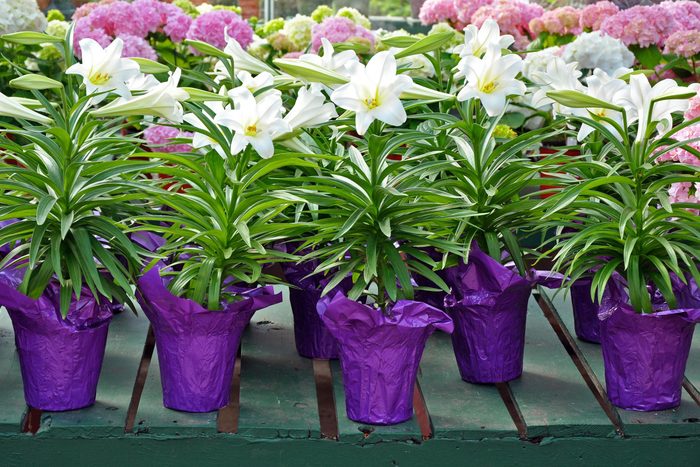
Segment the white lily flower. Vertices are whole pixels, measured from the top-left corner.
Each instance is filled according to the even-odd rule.
[[[590,96],[600,100],[606,102],[616,105],[620,104],[621,97],[628,85],[623,80],[611,77],[606,73],[599,69],[595,69],[593,75],[586,78],[587,86],[585,93]],[[607,108],[588,108],[586,109],[571,109],[577,111],[576,113],[586,117],[592,114],[596,116],[612,120],[625,130],[623,123],[623,113]],[[596,129],[586,123],[582,124],[577,136],[578,141],[581,141],[591,134]],[[622,137],[612,124],[605,121],[600,121],[599,123],[621,139]]]
[[[355,63],[352,67],[350,82],[337,88],[331,95],[331,99],[335,104],[344,109],[354,111],[356,115],[356,130],[361,136],[365,133],[372,122],[376,119],[393,126],[403,125],[407,118],[405,110],[399,96],[413,85],[413,81],[409,76],[396,74],[396,59],[388,50],[378,53],[371,58],[366,67],[360,63]]]
[[[325,97],[320,91],[307,88],[300,88],[296,102],[284,119],[292,131],[301,128],[310,128],[330,121],[338,116],[334,103],[327,102]]]
[[[679,86],[674,80],[666,79],[656,83],[652,88],[645,74],[635,74],[630,76],[630,81],[627,90],[621,98],[621,106],[625,109],[628,119],[628,123],[638,122],[637,141],[643,141],[646,137],[649,125],[656,124],[656,129],[661,133],[670,130],[673,124],[672,114],[676,112],[684,112],[689,106],[689,94],[694,94],[693,90]]]
[[[177,87],[182,72],[179,68],[170,73],[168,81],[159,84],[143,94],[132,98],[121,98],[91,113],[96,117],[110,117],[136,115],[148,115],[160,117],[175,123],[182,122],[184,111],[181,102],[189,98],[189,94],[184,90]]]
[[[236,108],[226,110],[215,117],[214,122],[228,127],[234,130],[235,134],[231,144],[231,154],[237,154],[242,151],[250,144],[259,155],[264,158],[271,158],[274,154],[274,148],[273,141],[276,137],[291,132],[289,126],[281,117],[283,108],[281,99],[279,95],[271,94],[267,95],[258,102],[250,92],[241,92],[237,97]]]
[[[571,113],[571,109],[566,108],[547,96],[547,92],[552,91],[572,90],[584,92],[584,88],[579,79],[582,73],[578,69],[577,62],[567,63],[559,57],[552,57],[545,70],[539,70],[532,73],[531,78],[538,88],[533,94],[532,102],[532,106],[536,108],[541,108],[548,105],[552,105],[554,114],[562,114]]]
[[[32,121],[47,125],[51,123],[52,119],[35,111],[28,108],[20,103],[17,99],[9,97],[0,92],[0,116],[5,116],[19,119]]]
[[[107,48],[103,49],[95,40],[87,38],[80,41],[80,46],[82,54],[82,63],[76,63],[66,70],[65,74],[76,74],[83,77],[83,83],[86,87],[86,91],[88,95],[95,93],[104,93],[93,97],[93,103],[98,103],[104,99],[107,91],[111,91],[123,97],[131,96],[126,82],[140,74],[140,67],[134,60],[122,58],[123,41],[119,38],[115,39]]]
[[[142,73],[130,79],[126,83],[128,88],[130,92],[141,91],[148,91],[155,87],[161,83],[152,75]]]
[[[350,77],[353,64],[359,63],[359,58],[354,50],[347,50],[339,53],[335,53],[333,45],[325,38],[321,38],[323,55],[313,54],[305,54],[300,56],[299,60],[308,62],[332,71],[348,78]]]
[[[489,116],[497,116],[505,110],[508,96],[523,96],[526,90],[526,85],[515,77],[522,71],[523,65],[521,57],[515,54],[501,55],[501,49],[492,44],[482,58],[471,56],[464,57],[456,67],[466,76],[466,85],[457,95],[458,100],[463,101],[474,98],[478,98]]]
[[[468,25],[464,30],[464,44],[457,46],[454,50],[460,57],[475,56],[479,58],[483,57],[487,51],[489,47],[493,46],[502,49],[507,49],[514,43],[514,39],[512,35],[501,35],[498,23],[492,19],[487,19],[479,29],[473,24]]]
[[[235,102],[238,95],[242,92],[249,92],[255,96],[258,101],[267,95],[272,94],[282,95],[279,90],[272,88],[275,84],[273,76],[267,72],[260,73],[259,75],[255,76],[245,70],[237,71],[237,78],[241,81],[242,85],[228,92],[229,97]],[[265,92],[256,95],[255,92],[268,88]]]
[[[258,59],[247,52],[243,48],[235,39],[230,37],[226,34],[227,44],[223,51],[233,58],[234,66],[234,72],[245,71],[256,74],[267,72],[273,75],[277,75],[279,73],[264,62]],[[219,60],[215,65],[214,73],[219,76],[219,79],[224,78],[231,78],[228,73],[225,66]]]
[[[191,146],[196,149],[199,149],[207,147],[212,147],[222,158],[226,158],[226,153],[220,144],[215,140],[203,132],[208,132],[206,125],[202,122],[198,116],[192,113],[188,113],[183,116],[183,121],[191,125],[196,129],[193,133]],[[205,102],[202,104],[212,112],[208,115],[216,116],[224,113],[225,109],[223,103],[219,101],[213,101],[209,102]]]

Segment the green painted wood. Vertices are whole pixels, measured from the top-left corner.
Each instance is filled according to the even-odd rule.
[[[631,436],[700,436],[700,408],[684,390],[681,404],[677,409],[655,412],[642,412],[617,409],[623,422],[626,435]],[[604,367],[600,345],[585,342],[578,340],[578,344],[601,382],[605,387]],[[573,334],[573,314],[570,300],[570,296],[564,297],[564,294],[558,294],[551,299],[569,329]],[[697,374],[700,362],[696,338],[693,355],[689,359],[687,367],[691,374]]]
[[[421,364],[421,386],[433,424],[436,438],[451,439],[480,439],[485,436],[494,437],[517,436],[517,430],[495,386],[470,384],[461,380],[454,355],[450,336],[437,331],[429,340]]]
[[[14,334],[9,316],[4,308],[0,308],[0,433],[6,433],[19,432],[21,428],[21,420],[26,407],[24,399],[22,382],[18,358],[14,342]]]
[[[596,436],[614,436],[614,428],[583,379],[534,299],[531,299],[528,308],[524,369],[523,376],[519,379],[511,382],[511,388],[519,405],[528,428],[528,437],[581,435]]]
[[[256,312],[242,340],[241,381],[239,434],[266,438],[283,437],[299,438],[320,437],[319,421],[312,362],[298,355],[295,348],[292,311],[287,299],[288,291],[286,287],[282,289],[285,299],[282,303]]]

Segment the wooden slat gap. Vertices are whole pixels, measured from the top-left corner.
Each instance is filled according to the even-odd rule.
[[[700,392],[690,380],[685,376],[683,382],[683,386],[692,399],[696,402],[696,404],[700,406]]]
[[[149,324],[140,362],[138,367],[131,398],[125,419],[124,432],[129,434],[133,431],[138,410],[141,398],[147,377],[155,346],[155,336],[152,326]]]
[[[22,433],[29,433],[33,435],[37,433],[41,426],[42,410],[38,409],[32,408],[28,406],[26,411],[22,422],[21,429]]]
[[[534,296],[543,313],[589,388],[592,392],[601,407],[613,425],[616,431],[621,437],[625,436],[623,425],[619,414],[617,410],[610,401],[600,381],[593,371],[578,345],[559,315],[556,309],[540,285],[533,290]]]
[[[316,390],[321,439],[339,440],[339,431],[336,404],[333,385],[333,378],[332,371],[329,360],[313,359],[312,363]]]
[[[494,383],[517,429],[519,438],[522,440],[526,440],[528,438],[526,422],[515,397],[510,386],[507,382],[502,383]]]
[[[421,432],[422,438],[424,441],[432,438],[434,433],[432,421],[430,416],[420,384],[417,379],[414,388],[413,402],[414,412]]]
[[[237,433],[239,427],[240,405],[240,390],[241,368],[241,348],[239,347],[234,366],[230,390],[229,404],[218,410],[217,417],[217,431],[221,433]]]

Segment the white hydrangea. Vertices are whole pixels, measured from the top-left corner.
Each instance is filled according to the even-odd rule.
[[[39,8],[35,0],[2,0],[0,3],[0,34],[5,34],[23,31],[43,31],[47,25],[47,20]]]
[[[337,11],[336,16],[348,18],[356,24],[361,26],[367,29],[371,29],[371,24],[370,20],[356,9],[351,7],[342,7]]]
[[[611,75],[617,68],[624,67],[629,68],[634,64],[635,57],[620,40],[609,36],[603,35],[598,31],[588,33],[584,33],[577,37],[576,40],[566,46],[562,57],[567,62],[578,62],[580,69],[593,69],[598,68]]]
[[[310,44],[312,36],[312,27],[317,24],[311,17],[298,14],[296,16],[286,21],[281,33],[287,38],[293,47],[293,51],[302,51]]]
[[[202,3],[198,5],[197,4],[196,8],[199,14],[203,14],[208,13],[214,10],[214,6],[208,3]]]
[[[523,69],[522,73],[524,77],[531,81],[534,81],[533,76],[539,74],[537,73],[545,72],[548,64],[554,57],[558,57],[561,52],[561,48],[556,46],[544,49],[540,51],[528,53],[523,61]]]

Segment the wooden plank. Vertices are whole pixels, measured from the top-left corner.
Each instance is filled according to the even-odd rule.
[[[526,335],[524,372],[521,378],[510,383],[511,387],[527,425],[529,439],[552,436],[609,436],[615,434],[615,428],[600,406],[534,299],[529,302]]]
[[[437,438],[466,439],[478,440],[487,437],[517,436],[516,427],[497,390],[493,385],[480,385],[467,383],[461,380],[454,355],[450,335],[436,331],[429,339],[421,362],[421,386]]]
[[[281,288],[286,299],[281,303],[256,312],[242,340],[241,383],[239,434],[270,438],[282,437],[301,438],[321,438],[312,361],[298,356],[294,342],[293,321],[286,288]]]
[[[133,432],[136,416],[152,359],[155,348],[155,336],[152,326],[149,325],[146,338],[143,349],[141,359],[139,363],[132,393],[126,416],[124,429],[125,433],[129,433]]]
[[[26,407],[24,399],[22,382],[18,356],[15,348],[14,337],[11,321],[8,314],[4,308],[0,308],[0,432],[19,432],[21,424]]]
[[[329,360],[313,359],[313,366],[319,417],[321,437],[325,439],[339,440],[337,410],[333,388],[333,376]]]
[[[700,435],[700,408],[692,399],[684,390],[681,405],[677,409],[655,412],[642,412],[617,409],[624,425],[625,433],[630,436],[695,436]],[[579,342],[579,346],[603,385],[605,383],[603,362],[600,345],[583,342]],[[551,299],[569,329],[573,331],[573,316],[569,297],[559,294]],[[693,374],[697,371],[697,367],[700,363],[695,352],[696,358],[690,358],[688,362],[688,373]]]
[[[695,331],[694,337],[685,374],[686,376],[686,384],[684,384],[685,389],[689,396],[698,404],[700,404],[700,332]]]

